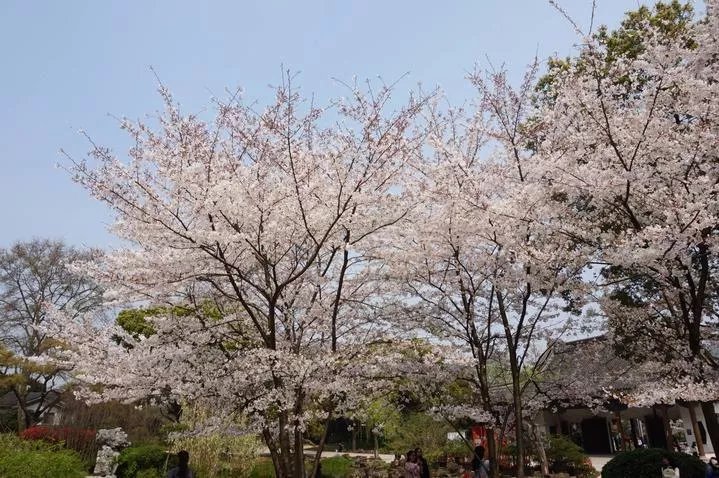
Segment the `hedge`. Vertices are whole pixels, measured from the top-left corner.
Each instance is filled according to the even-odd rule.
[[[706,465],[697,457],[683,453],[670,452],[664,449],[654,448],[640,449],[619,453],[603,467],[601,477],[606,478],[655,478],[660,475],[662,459],[666,457],[670,459],[674,465],[679,467],[681,478],[705,478]]]
[[[165,447],[157,445],[145,445],[143,446],[132,446],[123,450],[118,458],[118,468],[116,473],[119,478],[135,478],[145,476],[154,476],[153,473],[159,473],[164,472],[168,459],[168,454]],[[170,467],[174,465],[174,457],[170,457]]]

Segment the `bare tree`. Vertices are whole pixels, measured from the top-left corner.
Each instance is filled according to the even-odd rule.
[[[100,291],[93,282],[72,270],[70,264],[91,259],[98,255],[97,251],[83,251],[59,241],[35,239],[28,242],[19,242],[6,249],[0,249],[0,349],[4,349],[7,360],[0,361],[0,375],[6,378],[5,382],[16,397],[19,405],[19,428],[28,427],[37,422],[46,411],[55,405],[58,399],[56,392],[66,371],[54,364],[44,363],[36,360],[58,345],[56,340],[41,330],[49,307],[65,311],[72,315],[83,313],[97,306],[100,300]],[[28,399],[31,392],[35,395],[36,405],[32,410],[28,410]]]

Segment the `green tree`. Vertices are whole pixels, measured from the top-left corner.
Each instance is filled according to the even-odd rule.
[[[683,3],[677,0],[670,2],[657,2],[651,7],[644,5],[633,11],[628,11],[619,27],[612,30],[602,24],[592,36],[596,48],[605,49],[604,64],[596,65],[596,57],[590,57],[584,50],[579,56],[563,58],[553,57],[548,60],[546,73],[537,81],[535,102],[540,105],[551,103],[556,97],[558,85],[566,75],[582,75],[591,70],[592,74],[607,75],[612,64],[620,60],[634,60],[645,50],[647,41],[653,36],[659,34],[659,38],[653,39],[665,45],[678,43],[689,49],[696,48],[696,43],[690,34],[690,27],[694,21],[694,10],[691,3]],[[635,90],[641,86],[627,83],[628,91]],[[616,81],[628,83],[627,77],[619,77]]]

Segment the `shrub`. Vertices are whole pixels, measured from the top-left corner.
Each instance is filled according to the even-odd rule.
[[[121,478],[134,478],[142,476],[152,476],[152,472],[162,473],[165,469],[169,457],[165,448],[158,445],[147,445],[143,446],[132,446],[123,450],[118,458],[118,464],[117,475]]]
[[[33,426],[23,431],[20,435],[22,439],[29,440],[43,440],[55,442],[68,442],[72,440],[79,442],[94,442],[96,433],[95,430],[66,427]]]
[[[350,475],[353,465],[353,461],[341,456],[335,456],[337,457],[328,458],[321,461],[321,474],[322,478],[344,478]]]
[[[400,425],[393,432],[387,434],[387,446],[384,448],[391,453],[397,453],[404,454],[410,449],[421,448],[423,452],[423,456],[430,462],[437,461],[440,457],[444,455],[443,448],[448,442],[447,437],[448,432],[453,431],[449,426],[436,420],[431,415],[424,413],[412,413],[403,418]]]
[[[97,444],[95,440],[96,430],[83,428],[71,427],[61,427],[35,426],[27,429],[20,434],[21,438],[28,440],[43,440],[48,442],[63,443],[66,448],[76,451],[85,461],[90,462],[95,458],[97,451]]]
[[[79,455],[56,444],[52,444],[41,441],[25,441],[14,435],[0,435],[0,476],[8,478],[83,478],[87,474],[83,463]]]
[[[588,456],[583,449],[567,437],[560,435],[555,435],[549,438],[549,447],[546,451],[547,458],[552,469],[555,473],[560,472],[568,472],[579,477],[586,478],[591,478],[598,474],[591,464]]]
[[[141,470],[137,473],[136,478],[164,478],[165,474],[165,473],[162,472],[155,469],[144,469],[146,470]]]
[[[660,475],[660,471],[662,458],[667,457],[680,469],[680,477],[685,478],[705,478],[705,464],[697,457],[681,453],[670,452],[663,449],[653,448],[651,449],[640,449],[619,453],[603,467],[601,477],[606,478],[622,478],[626,477],[639,478],[653,478]]]
[[[467,457],[471,457],[473,452],[472,448],[463,440],[448,440],[441,449],[444,456],[449,457],[453,457],[463,459]],[[445,460],[439,460],[442,461],[447,461]]]

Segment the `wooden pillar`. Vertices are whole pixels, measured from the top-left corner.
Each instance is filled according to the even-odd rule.
[[[638,428],[637,420],[636,418],[632,418],[631,420],[630,418],[630,431],[632,442],[634,449],[639,448],[638,435],[637,426]]]
[[[674,451],[673,442],[673,437],[670,423],[668,415],[668,406],[664,404],[659,406],[661,413],[665,432],[666,446],[668,451]]]
[[[620,446],[621,451],[626,451],[626,443],[627,441],[625,432],[621,418],[621,414],[619,410],[618,409],[615,413],[616,418],[621,441]]]
[[[689,402],[687,405],[692,425],[693,433],[695,437],[695,441],[697,446],[697,450],[700,457],[705,454],[704,445],[699,428],[697,419],[696,414],[695,408],[698,404],[695,402]]]
[[[556,422],[557,436],[561,436],[563,435],[562,430],[562,423],[561,417],[562,413],[561,410],[557,410],[559,411],[555,414]]]

